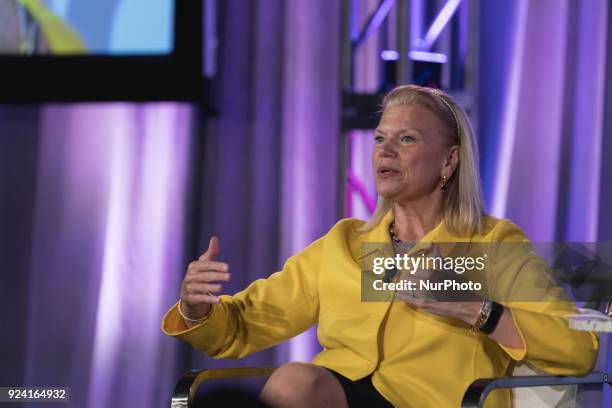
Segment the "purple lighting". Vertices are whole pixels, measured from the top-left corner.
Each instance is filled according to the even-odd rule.
[[[505,109],[502,120],[502,134],[501,141],[497,155],[498,159],[498,165],[496,169],[493,198],[491,209],[491,215],[498,217],[505,217],[510,179],[510,172],[512,161],[515,138],[518,113],[521,79],[521,75],[523,67],[523,58],[527,18],[527,1],[521,0],[518,4],[515,18],[516,29],[513,42],[512,57],[513,64],[511,64],[508,81],[506,81],[508,88],[505,104]]]
[[[99,111],[106,113],[108,125],[110,162],[109,175],[109,197],[104,245],[104,251],[90,379],[89,407],[128,406],[139,405],[154,406],[153,396],[144,392],[155,387],[155,378],[145,373],[157,372],[157,362],[149,356],[160,354],[163,348],[157,325],[160,313],[167,308],[170,299],[177,296],[172,285],[168,285],[171,271],[179,269],[182,228],[176,228],[179,217],[176,206],[184,194],[189,137],[189,132],[182,128],[182,123],[189,123],[190,107],[168,103],[147,105],[145,109],[136,105],[120,104],[98,107]],[[131,386],[133,391],[120,396],[114,391],[112,378],[120,372],[126,378],[132,379]],[[136,118],[141,118],[140,126],[136,126]],[[134,310],[139,316],[135,320]]]
[[[423,0],[414,0],[410,2],[410,24],[411,48],[420,48],[420,43],[422,43],[423,25],[424,7]]]
[[[600,85],[606,82],[605,74],[606,56],[606,32],[608,25],[608,2],[600,0],[581,3],[580,22],[583,29],[579,30],[576,62],[577,66],[577,77],[582,79],[575,88],[576,102],[576,119],[574,123],[573,133],[580,136],[573,139],[572,151],[577,159],[571,162],[572,169],[570,182],[569,209],[570,214],[566,239],[592,242],[597,240],[599,201],[601,181],[602,135],[605,102],[604,87]]]
[[[335,103],[340,80],[337,69],[329,71],[329,67],[338,65],[339,33],[334,24],[340,13],[339,2],[319,1],[287,1],[287,27],[293,27],[285,41],[286,53],[284,70],[283,107],[287,113],[282,119],[282,165],[281,208],[281,245],[280,258],[285,259],[301,250],[328,230],[337,220],[335,209],[336,197],[336,178],[327,176],[336,174],[337,153],[333,139],[339,132],[339,107]],[[316,340],[316,330],[313,328],[289,340],[287,357],[292,361],[310,361],[320,348]],[[329,75],[318,74],[326,71]]]
[[[41,107],[40,142],[37,148],[38,161],[34,211],[32,251],[29,274],[33,282],[28,289],[28,329],[23,384],[60,384],[70,388],[71,407],[127,407],[136,406],[161,407],[160,402],[170,394],[176,374],[173,370],[178,344],[159,333],[159,318],[177,300],[179,275],[183,267],[185,224],[183,207],[186,199],[192,129],[192,109],[188,104],[168,103],[84,103],[75,105],[49,104]]]
[[[375,32],[387,16],[390,10],[394,3],[394,0],[383,0],[374,13],[370,18],[366,24],[365,28],[360,32],[358,38],[354,42],[355,45],[361,44],[363,42],[373,33]]]
[[[427,51],[431,50],[432,46],[448,23],[460,4],[462,0],[448,0],[437,15],[425,36],[422,46],[423,49]]]
[[[447,62],[448,58],[445,54],[439,53],[420,51],[410,51],[409,56],[412,60],[416,61],[431,62],[439,63],[443,64]]]
[[[367,209],[370,213],[374,213],[376,205],[376,198],[371,197],[367,189],[362,180],[350,169],[348,176],[348,185],[351,190],[355,190],[359,195]],[[351,216],[348,213],[347,216]]]
[[[344,216],[362,219],[369,219],[374,211],[376,205],[377,193],[375,185],[375,176],[372,167],[371,158],[375,143],[372,131],[355,130],[349,133],[350,155],[350,170],[348,168],[345,203],[345,211]],[[375,58],[367,61],[370,62],[375,61]]]
[[[395,61],[399,59],[399,54],[397,51],[391,50],[383,50],[380,55],[383,60],[388,61]]]

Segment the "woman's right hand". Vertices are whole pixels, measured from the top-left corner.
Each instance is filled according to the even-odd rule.
[[[180,297],[181,305],[181,309],[184,315],[190,319],[197,320],[205,316],[211,309],[211,304],[219,303],[220,299],[211,293],[219,292],[223,289],[222,284],[216,282],[229,281],[230,277],[228,264],[214,260],[219,252],[219,239],[213,236],[210,240],[208,249],[200,257],[197,261],[191,262],[188,266],[186,274],[181,286]],[[189,325],[188,321],[184,322]]]

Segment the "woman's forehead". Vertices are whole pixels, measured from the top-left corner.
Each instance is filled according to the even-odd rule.
[[[377,130],[384,133],[415,129],[421,131],[434,127],[445,126],[429,108],[419,105],[396,105],[385,108],[381,117]]]

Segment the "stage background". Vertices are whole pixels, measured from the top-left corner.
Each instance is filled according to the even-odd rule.
[[[206,119],[196,106],[185,103],[112,103],[8,105],[0,106],[0,298],[1,308],[0,385],[50,385],[71,387],[72,407],[166,406],[178,374],[192,367],[272,365],[291,360],[307,360],[319,350],[312,330],[281,346],[238,361],[213,361],[160,333],[161,315],[175,302],[186,265],[204,250],[212,232],[221,237],[221,259],[231,264],[234,279],[226,290],[231,293],[280,268],[285,259],[325,233],[337,220],[337,139],[340,129],[339,68],[340,48],[340,3],[331,1],[229,0],[222,3],[219,46],[219,115]],[[608,23],[610,11],[605,0],[506,0],[481,3],[478,129],[482,158],[481,169],[488,210],[494,215],[513,219],[534,241],[612,241],[612,162],[604,160],[612,154],[612,67]],[[354,144],[367,155],[368,141]],[[363,2],[365,11],[376,2]]]

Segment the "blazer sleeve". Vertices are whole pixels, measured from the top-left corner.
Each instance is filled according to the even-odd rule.
[[[274,273],[265,279],[258,279],[240,292],[232,296],[220,296],[221,302],[213,306],[212,312],[202,324],[186,329],[175,305],[165,315],[162,322],[162,331],[166,334],[184,341],[213,358],[240,358],[252,353],[271,347],[304,331],[316,323],[319,311],[318,288],[318,276],[324,238],[320,238],[298,254],[288,259],[281,271]]]
[[[548,272],[550,268],[543,259],[537,256],[523,231],[511,222],[503,221],[495,240],[499,245],[502,255],[496,265],[495,272],[498,292],[496,296],[511,312],[513,320],[523,341],[524,348],[516,349],[498,344],[513,360],[529,362],[533,366],[550,374],[576,376],[584,375],[590,372],[595,364],[599,345],[598,336],[593,332],[570,330],[566,315],[578,312],[575,306],[569,299],[563,289],[556,285]]]

